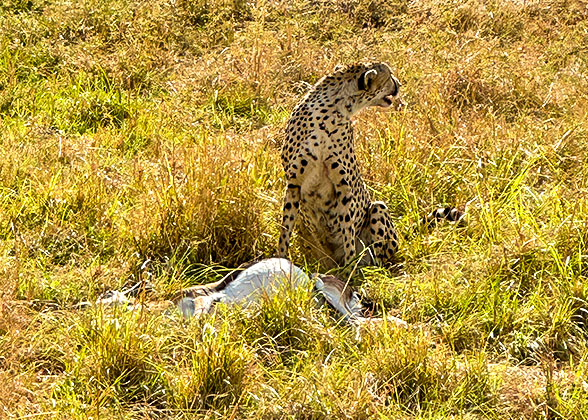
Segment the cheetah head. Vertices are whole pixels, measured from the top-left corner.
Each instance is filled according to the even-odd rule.
[[[383,108],[389,108],[395,105],[399,107],[401,103],[398,97],[400,87],[400,83],[386,63],[368,63],[364,64],[359,64],[344,68],[336,68],[333,75],[335,79],[344,82],[344,88],[338,93],[346,97],[346,104],[347,112],[353,114],[366,107],[375,106]]]

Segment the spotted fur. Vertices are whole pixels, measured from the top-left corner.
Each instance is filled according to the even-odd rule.
[[[293,228],[300,215],[300,236],[307,248],[326,266],[347,265],[358,255],[362,255],[361,263],[381,265],[392,259],[398,248],[398,238],[387,207],[383,202],[373,201],[361,177],[354,148],[353,131],[351,117],[362,109],[372,106],[387,108],[397,103],[400,84],[386,63],[368,63],[339,68],[316,83],[294,109],[286,128],[286,137],[282,152],[282,161],[287,181],[283,210],[282,226],[278,246],[278,256],[287,257]]]

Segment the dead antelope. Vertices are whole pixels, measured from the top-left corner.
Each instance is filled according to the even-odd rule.
[[[318,299],[319,304],[327,304],[333,308],[348,322],[355,324],[380,322],[384,319],[367,316],[367,313],[374,305],[366,301],[362,302],[358,294],[347,284],[335,276],[326,274],[313,274],[309,276],[301,269],[286,259],[280,258],[272,258],[260,261],[240,271],[235,271],[217,282],[195,286],[182,290],[174,300],[184,317],[199,316],[212,311],[216,303],[248,305],[259,300],[264,296],[272,296],[287,288],[312,287]],[[397,325],[406,326],[406,322],[394,317],[386,317],[387,320]]]

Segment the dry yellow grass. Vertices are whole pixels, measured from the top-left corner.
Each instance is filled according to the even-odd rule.
[[[588,418],[586,381],[588,332],[588,125],[588,4],[582,0],[489,1],[471,0],[352,0],[346,1],[138,0],[5,0],[0,3],[0,403],[0,417],[7,418],[253,418]],[[291,109],[310,84],[339,64],[371,60],[388,61],[402,82],[407,108],[397,114],[368,109],[356,119],[357,148],[366,182],[376,198],[387,201],[402,235],[401,267],[394,272],[368,267],[352,280],[373,299],[417,328],[402,332],[390,328],[369,334],[361,341],[324,311],[312,308],[304,291],[264,303],[256,314],[228,308],[217,318],[190,322],[151,313],[76,311],[70,306],[143,277],[155,285],[152,299],[163,300],[182,286],[216,279],[225,267],[274,254],[284,185],[279,156],[284,124]],[[439,227],[430,235],[411,231],[410,226],[435,205],[468,205],[468,228]],[[292,255],[298,264],[315,268],[296,248]]]

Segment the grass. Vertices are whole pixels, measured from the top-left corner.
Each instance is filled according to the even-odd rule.
[[[5,0],[0,5],[0,334],[0,418],[241,418],[245,419],[398,418],[582,419],[588,417],[588,234],[588,93],[587,4],[581,0],[493,1],[464,0],[388,1],[245,1]],[[368,109],[357,117],[356,144],[365,179],[375,198],[387,201],[403,240],[397,269],[364,268],[351,281],[386,311],[409,321],[411,328],[403,332],[387,326],[358,335],[327,310],[311,306],[308,291],[300,290],[263,303],[254,311],[223,307],[215,317],[185,322],[165,312],[71,309],[79,301],[93,300],[104,291],[147,278],[154,286],[153,300],[163,301],[183,286],[217,279],[227,267],[274,254],[284,185],[279,156],[287,114],[312,83],[339,64],[362,60],[386,60],[401,79],[407,108],[396,113]],[[468,206],[468,225],[464,228],[442,225],[429,234],[411,229],[423,214],[439,205]],[[292,260],[312,271],[318,268],[295,245]]]

